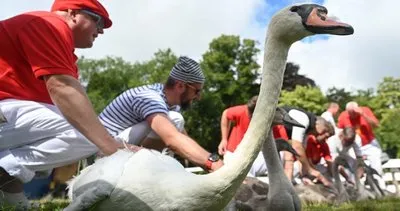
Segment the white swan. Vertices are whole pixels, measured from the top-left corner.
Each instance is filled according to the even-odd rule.
[[[195,175],[187,172],[180,163],[168,156],[162,155],[156,151],[143,149],[135,153],[121,150],[108,157],[102,159],[86,169],[70,183],[69,194],[72,202],[65,210],[80,210],[93,207],[97,210],[221,210],[227,205],[246,176],[252,164],[268,135],[282,85],[283,73],[286,62],[288,51],[292,43],[305,37],[317,33],[323,33],[345,35],[354,33],[352,27],[326,18],[326,8],[310,3],[286,8],[277,13],[272,19],[269,26],[264,58],[262,81],[258,101],[251,122],[243,140],[234,153],[231,162],[215,172],[205,175]],[[269,138],[265,146],[267,152],[267,166],[270,171],[270,190],[268,196],[269,204],[276,210],[298,210],[300,205],[292,192],[287,188],[291,185],[284,174],[273,140]],[[288,186],[283,189],[277,185]]]

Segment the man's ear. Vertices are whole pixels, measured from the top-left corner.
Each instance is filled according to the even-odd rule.
[[[68,9],[67,12],[67,18],[71,20],[75,23],[76,21],[76,19],[78,12],[77,10]]]
[[[184,92],[185,90],[185,83],[181,81],[178,81],[176,84],[177,89],[180,91]]]

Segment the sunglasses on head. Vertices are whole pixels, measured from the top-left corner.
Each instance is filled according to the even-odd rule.
[[[198,95],[200,94],[201,90],[202,89],[197,89],[197,88],[187,83],[185,83],[186,85],[187,86],[193,89],[194,91],[195,89],[195,94]]]
[[[103,29],[105,24],[104,21],[103,17],[89,10],[83,9],[85,10],[81,10],[81,12],[88,15],[95,21],[97,29],[100,30],[102,30]]]

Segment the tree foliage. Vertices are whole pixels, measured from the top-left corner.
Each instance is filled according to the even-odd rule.
[[[187,126],[190,135],[204,146],[212,151],[216,151],[218,145],[220,140],[220,118],[223,110],[231,106],[245,103],[254,95],[258,94],[259,84],[257,84],[259,65],[257,64],[256,57],[260,50],[256,48],[256,42],[248,39],[241,40],[239,36],[233,36],[223,35],[211,41],[208,49],[203,55],[203,59],[201,63],[206,79],[204,90],[201,101],[194,104],[193,108],[186,112]]]
[[[257,62],[257,57],[260,51],[257,47],[258,42],[248,39],[242,39],[238,36],[223,35],[212,40],[207,51],[202,56],[200,63],[206,77],[204,90],[200,101],[195,103],[191,109],[183,113],[186,121],[185,127],[191,137],[198,141],[202,146],[211,151],[215,151],[220,139],[220,118],[224,109],[232,106],[246,103],[251,97],[259,93],[260,67]],[[373,89],[358,90],[351,92],[341,88],[331,87],[325,96],[312,79],[300,74],[300,66],[292,62],[288,62],[285,69],[284,81],[279,104],[299,107],[320,115],[325,110],[326,102],[337,102],[343,110],[346,103],[353,100],[362,105],[370,107],[381,121],[381,125],[375,131],[378,138],[384,149],[390,151],[392,155],[400,156],[397,151],[400,147],[398,143],[400,139],[400,78],[386,77],[376,89],[376,93]],[[171,69],[177,60],[177,56],[169,49],[164,50],[158,50],[150,60],[141,62],[130,63],[118,57],[106,57],[102,59],[90,59],[82,57],[78,62],[82,84],[86,87],[88,95],[92,102],[97,112],[101,112],[107,104],[122,92],[130,88],[146,84],[165,82]]]
[[[287,105],[302,108],[308,111],[312,112],[316,114],[321,114],[325,109],[325,105],[327,101],[327,99],[326,98],[318,87],[300,86],[296,86],[296,88],[292,91],[290,91],[282,90],[281,95],[279,102],[279,105]]]
[[[283,82],[282,89],[287,91],[291,91],[295,90],[297,86],[305,86],[314,87],[316,86],[315,81],[303,75],[299,74],[300,66],[292,62],[288,62],[286,65],[284,74],[284,78]]]

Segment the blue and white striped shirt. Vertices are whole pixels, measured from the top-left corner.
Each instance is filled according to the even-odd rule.
[[[122,93],[109,104],[102,112],[99,117],[100,120],[111,135],[116,136],[124,130],[136,124],[145,120],[150,115],[156,113],[163,113],[167,115],[169,110],[180,111],[180,106],[168,106],[165,95],[163,92],[164,85],[159,83],[155,84],[147,85],[130,89]]]

